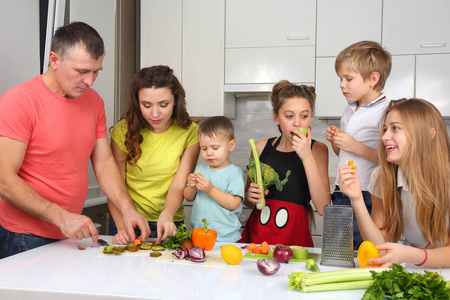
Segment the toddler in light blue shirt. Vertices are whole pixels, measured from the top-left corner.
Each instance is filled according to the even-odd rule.
[[[234,136],[234,128],[231,122],[228,118],[219,116],[209,118],[199,126],[199,141],[202,157],[207,163],[199,164],[194,172],[188,175],[188,184],[183,192],[184,198],[188,201],[194,201],[191,218],[191,228],[198,228],[204,226],[202,219],[206,218],[210,228],[216,231],[218,235],[217,242],[237,242],[241,237],[240,231],[241,225],[239,219],[242,209],[242,200],[244,196],[244,172],[240,167],[233,165],[230,161],[230,153],[234,150],[236,143]]]

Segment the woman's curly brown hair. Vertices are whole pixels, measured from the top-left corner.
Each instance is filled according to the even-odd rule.
[[[141,69],[135,76],[133,84],[131,86],[129,96],[129,106],[127,110],[121,118],[126,120],[128,129],[125,138],[124,144],[127,150],[125,161],[131,165],[137,166],[137,162],[143,153],[140,145],[143,141],[143,137],[139,130],[146,127],[148,123],[142,114],[140,107],[138,94],[141,89],[148,88],[161,88],[168,87],[174,96],[174,109],[172,114],[172,118],[177,121],[178,125],[184,129],[188,128],[192,122],[186,109],[185,92],[180,82],[174,74],[172,69],[167,66],[159,65]]]

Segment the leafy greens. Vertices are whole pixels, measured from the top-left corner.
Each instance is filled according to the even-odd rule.
[[[177,229],[177,234],[174,236],[169,236],[167,237],[167,241],[161,244],[166,248],[173,249],[181,249],[180,246],[182,242],[186,239],[191,239],[191,233],[186,231],[186,226],[185,224],[181,224]]]
[[[371,271],[374,282],[372,286],[367,289],[362,299],[363,300],[373,300],[384,299],[384,296],[390,296],[390,299],[437,299],[450,299],[450,284],[438,273],[425,270],[424,274],[407,272],[403,266],[395,264],[393,264],[391,270],[388,270],[378,273]]]

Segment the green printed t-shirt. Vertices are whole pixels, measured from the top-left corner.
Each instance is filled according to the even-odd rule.
[[[198,143],[198,125],[193,123],[186,129],[181,128],[175,120],[171,127],[165,132],[158,134],[152,132],[145,128],[140,131],[143,137],[143,141],[141,145],[142,154],[137,163],[140,168],[126,164],[125,178],[127,187],[137,210],[141,214],[150,221],[157,221],[161,212],[162,212],[169,187],[178,169],[182,155],[185,149],[197,143]],[[116,142],[122,151],[126,152],[126,148],[124,144],[127,127],[126,120],[123,119],[115,125],[111,134],[111,138]],[[183,207],[182,205],[174,217],[174,221],[181,221],[185,219]]]

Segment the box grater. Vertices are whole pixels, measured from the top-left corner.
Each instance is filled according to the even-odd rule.
[[[353,210],[351,206],[343,205],[327,205],[324,207],[323,222],[322,252],[321,257],[321,265],[348,267],[354,267],[353,238]]]

